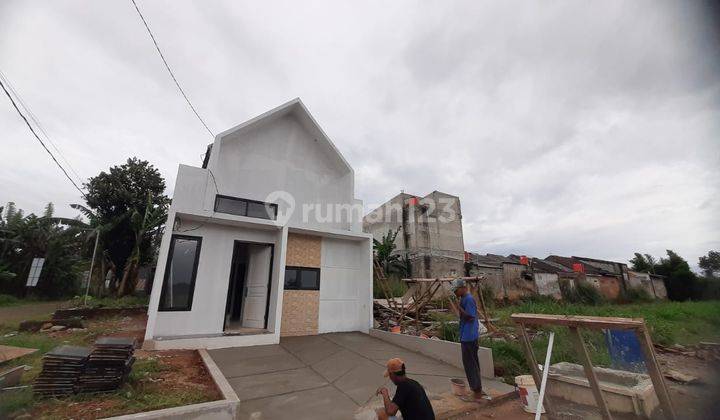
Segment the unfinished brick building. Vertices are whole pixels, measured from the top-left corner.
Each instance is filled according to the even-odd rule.
[[[464,247],[462,227],[462,217],[459,197],[438,191],[434,191],[423,197],[413,195],[402,192],[371,212],[363,218],[363,232],[371,233],[375,239],[380,240],[390,232],[398,231],[395,252],[408,260],[410,267],[410,276],[420,278],[432,278],[464,275]]]

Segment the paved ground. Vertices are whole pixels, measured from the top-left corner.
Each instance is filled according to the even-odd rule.
[[[240,418],[257,419],[350,419],[358,413],[363,414],[370,407],[379,405],[379,398],[374,395],[377,387],[386,386],[394,394],[394,387],[383,375],[385,361],[393,357],[400,357],[405,361],[409,376],[420,382],[424,386],[435,406],[447,400],[450,388],[449,377],[465,377],[461,369],[360,333],[337,333],[314,336],[282,338],[280,345],[274,345],[213,350],[209,352],[240,398]],[[489,393],[497,395],[513,391],[512,387],[496,381],[485,380],[484,384]]]

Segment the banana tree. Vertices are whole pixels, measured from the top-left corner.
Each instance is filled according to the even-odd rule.
[[[137,284],[138,276],[138,271],[141,259],[141,245],[143,241],[147,239],[148,234],[152,232],[159,233],[160,228],[167,217],[167,209],[163,206],[153,206],[151,195],[148,193],[144,214],[140,214],[137,210],[131,210],[130,216],[130,222],[134,235],[134,242],[132,251],[126,263],[121,281],[117,293],[119,297],[133,293]]]

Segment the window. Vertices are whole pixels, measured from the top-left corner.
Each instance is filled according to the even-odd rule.
[[[217,195],[214,210],[217,212],[230,214],[234,215],[251,217],[272,220],[276,220],[278,206],[276,204],[221,195]]]
[[[319,290],[320,278],[320,268],[289,267],[286,267],[285,272],[285,290]]]
[[[171,241],[160,300],[159,311],[187,311],[191,310],[201,244],[202,238],[182,235],[173,235]]]

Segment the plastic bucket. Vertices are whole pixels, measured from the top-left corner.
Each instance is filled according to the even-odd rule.
[[[390,328],[390,331],[393,333],[401,333],[401,327],[399,326],[394,326]]]
[[[463,396],[467,394],[466,387],[464,380],[457,378],[453,378],[450,380],[451,386],[451,390],[454,395],[459,396]]]
[[[539,398],[539,394],[533,378],[531,375],[521,375],[515,377],[515,381],[518,387],[520,399],[524,410],[529,413],[536,413],[536,409]],[[544,405],[541,409],[541,413],[545,413]]]

